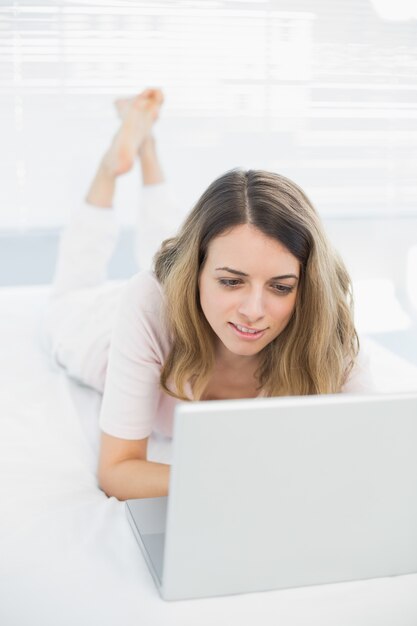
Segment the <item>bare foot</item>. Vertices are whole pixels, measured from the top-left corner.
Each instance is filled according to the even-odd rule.
[[[135,97],[116,101],[116,108],[121,119],[121,125],[103,159],[103,164],[109,175],[116,176],[126,173],[132,168],[135,157],[144,141],[150,134],[151,129],[158,116],[160,107],[163,102],[163,96],[161,91],[156,89],[148,89]]]
[[[160,109],[164,101],[164,97],[162,92],[160,89],[152,88],[148,88],[139,95],[153,99],[155,104],[153,122],[155,122],[158,118]],[[138,150],[139,155],[145,155],[155,151],[155,141],[150,128],[149,133],[144,137],[143,141],[139,147]],[[121,98],[115,101],[115,106],[120,119],[123,120],[131,105],[133,98]]]
[[[148,88],[139,94],[139,96],[126,98],[120,98],[115,101],[115,107],[117,111],[119,118],[123,121],[127,112],[135,99],[135,98],[140,97],[147,98],[153,101],[155,105],[154,116],[154,122],[158,118],[159,110],[162,105],[164,101],[164,97],[162,91],[156,88]]]

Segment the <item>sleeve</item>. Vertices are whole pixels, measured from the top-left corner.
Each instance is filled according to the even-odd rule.
[[[345,383],[342,388],[342,393],[376,393],[376,386],[372,375],[369,354],[361,348],[354,365]]]
[[[163,331],[164,327],[162,316],[164,304],[162,290],[155,277],[147,271],[136,275],[128,281],[122,293],[111,341],[107,373],[100,415],[100,427],[105,433],[124,439],[142,439],[148,437],[152,431],[161,393],[160,386],[160,372],[167,355],[168,343]]]

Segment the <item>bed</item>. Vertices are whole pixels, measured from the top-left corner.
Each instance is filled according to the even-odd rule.
[[[417,626],[417,575],[412,575],[209,599],[168,603],[161,600],[128,524],[123,503],[105,496],[98,487],[95,474],[98,444],[97,416],[101,400],[97,393],[68,379],[65,373],[51,362],[41,340],[40,325],[48,294],[48,286],[0,288],[1,385],[0,492],[0,622],[2,626],[99,624],[103,626],[172,625],[252,624],[294,626]],[[384,392],[417,389],[417,367],[369,341],[369,352],[377,386]],[[150,447],[152,459],[169,459],[169,441],[154,438]]]

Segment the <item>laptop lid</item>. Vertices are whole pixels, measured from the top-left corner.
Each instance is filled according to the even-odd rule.
[[[417,571],[417,395],[404,394],[385,396],[319,396],[183,403],[176,407],[171,477],[161,594],[166,599],[193,598],[405,574]]]

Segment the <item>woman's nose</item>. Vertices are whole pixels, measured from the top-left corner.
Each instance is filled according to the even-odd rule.
[[[244,317],[252,323],[264,317],[264,306],[262,293],[256,292],[258,291],[253,291],[244,298],[242,300],[238,308],[238,313]]]

